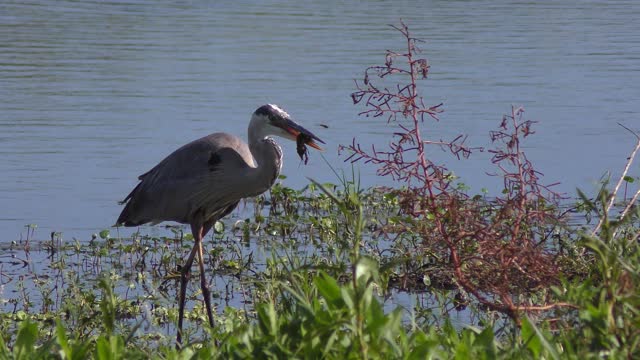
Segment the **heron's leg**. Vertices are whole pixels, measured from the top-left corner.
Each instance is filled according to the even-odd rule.
[[[179,348],[181,344],[182,340],[182,327],[184,315],[185,306],[186,298],[186,292],[187,284],[189,279],[189,275],[190,269],[193,263],[194,258],[198,251],[198,247],[196,243],[181,270],[180,284],[179,305],[179,311],[178,328],[176,342],[176,347]],[[196,236],[196,232],[194,232],[194,239]],[[193,226],[192,229],[193,232]]]
[[[203,225],[200,241],[198,241],[196,246],[198,250],[199,267],[200,271],[201,287],[205,303],[209,323],[212,328],[214,327],[214,322],[212,312],[211,300],[211,296],[206,279],[206,275],[204,265],[204,255],[202,243],[202,239],[211,228],[214,222],[208,222]]]

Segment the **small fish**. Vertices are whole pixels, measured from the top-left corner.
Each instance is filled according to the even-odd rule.
[[[311,139],[308,135],[301,133],[297,136],[296,140],[297,148],[297,152],[303,162],[304,162],[305,166],[308,162],[308,150],[306,146],[306,143],[310,141]]]

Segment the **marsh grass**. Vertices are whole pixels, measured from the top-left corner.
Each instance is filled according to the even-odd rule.
[[[335,185],[313,183],[299,191],[279,186],[250,206],[255,213],[245,219],[228,219],[207,241],[209,267],[216,268],[213,283],[217,328],[207,329],[204,309],[195,290],[189,300],[186,334],[189,346],[179,354],[173,348],[177,268],[190,246],[191,237],[178,228],[167,229],[169,236],[148,236],[137,233],[131,238],[112,237],[109,230],[86,242],[65,242],[58,233],[48,242],[30,241],[30,261],[3,262],[3,311],[0,318],[3,342],[0,353],[7,358],[118,358],[175,357],[264,358],[411,358],[467,356],[486,358],[555,357],[551,354],[583,354],[598,350],[617,355],[637,353],[637,312],[638,250],[637,211],[630,211],[623,220],[603,223],[608,239],[577,230],[563,233],[565,246],[558,258],[571,265],[578,263],[585,270],[569,272],[559,285],[543,290],[544,296],[572,305],[564,309],[554,309],[524,316],[520,328],[507,317],[462,297],[462,293],[448,275],[433,275],[439,271],[446,274],[446,266],[439,266],[437,254],[417,253],[420,236],[404,232],[387,241],[391,233],[378,230],[399,211],[398,201],[380,189],[359,190],[356,180]],[[584,207],[594,213],[607,197],[603,190],[598,200],[583,199]],[[18,258],[26,257],[20,243],[7,250]]]

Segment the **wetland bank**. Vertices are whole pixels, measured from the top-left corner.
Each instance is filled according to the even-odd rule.
[[[358,138],[341,148],[342,158],[353,163],[352,172],[335,171],[335,184],[311,181],[301,189],[288,188],[284,177],[268,193],[244,203],[240,211],[216,224],[205,242],[207,265],[211,268],[216,327],[209,329],[196,286],[190,285],[184,348],[175,350],[176,294],[180,265],[192,246],[192,236],[181,227],[170,227],[171,236],[154,235],[154,229],[144,228],[130,236],[121,236],[118,228],[99,231],[91,240],[69,239],[54,231],[46,242],[32,239],[32,227],[25,228],[26,237],[4,247],[0,271],[2,281],[1,356],[8,358],[375,358],[555,358],[595,357],[634,358],[640,350],[638,298],[639,269],[637,189],[638,177],[632,166],[640,141],[632,128],[628,133],[638,141],[620,178],[604,179],[598,193],[580,194],[578,201],[563,200],[543,178],[525,152],[525,144],[536,141],[536,123],[527,119],[522,107],[512,106],[487,136],[491,139],[490,162],[502,186],[495,196],[474,193],[441,162],[426,156],[435,149],[453,160],[464,159],[482,150],[467,143],[465,135],[453,135],[450,140],[429,137],[428,127],[439,118],[444,105],[421,99],[421,89],[427,85],[431,65],[416,48],[417,41],[402,22],[388,30],[400,39],[395,51],[388,51],[380,65],[367,68],[351,97],[365,121],[386,121],[397,127],[386,147],[361,146]],[[357,168],[366,162],[376,167],[378,176],[390,178],[394,187],[361,187]]]

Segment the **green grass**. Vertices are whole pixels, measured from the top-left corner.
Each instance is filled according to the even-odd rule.
[[[342,185],[313,184],[300,192],[277,185],[269,195],[254,204],[253,215],[237,223],[229,221],[208,239],[209,267],[222,276],[216,279],[214,296],[218,309],[215,329],[209,329],[196,285],[189,289],[191,309],[187,312],[186,347],[180,351],[174,350],[176,267],[191,246],[190,237],[177,228],[170,237],[137,235],[132,238],[119,238],[104,230],[93,242],[65,244],[58,238],[52,240],[53,251],[33,249],[28,254],[17,245],[13,251],[34,262],[37,255],[44,255],[48,262],[4,272],[19,284],[11,294],[3,293],[3,311],[0,315],[0,357],[11,359],[59,358],[291,358],[409,358],[567,358],[590,357],[629,358],[640,354],[638,278],[639,274],[637,212],[631,212],[622,220],[605,222],[600,237],[578,230],[564,235],[564,248],[572,247],[567,264],[581,263],[582,271],[568,274],[557,286],[541,290],[548,299],[570,305],[521,316],[521,325],[469,301],[461,314],[456,309],[460,291],[429,285],[404,286],[412,307],[395,303],[404,277],[418,277],[426,281],[419,269],[435,264],[432,254],[419,253],[419,239],[406,233],[389,243],[389,233],[379,232],[381,218],[391,218],[397,206],[393,198],[378,190],[360,190],[355,182],[345,181]],[[586,209],[594,211],[599,205],[585,197]],[[246,247],[236,239],[248,241],[252,246]],[[464,317],[454,325],[453,319]]]

